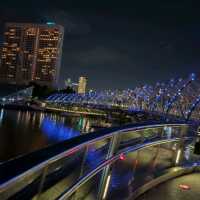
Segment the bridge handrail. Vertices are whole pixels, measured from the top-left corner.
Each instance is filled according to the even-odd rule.
[[[189,141],[193,139],[192,137],[187,137],[183,138],[179,138],[167,139],[151,142],[150,142],[143,144],[139,144],[130,148],[121,151],[112,157],[106,160],[102,163],[96,168],[83,177],[76,183],[60,195],[57,199],[58,200],[63,200],[69,197],[77,190],[86,182],[93,177],[99,172],[106,166],[111,164],[117,160],[119,159],[121,154],[125,154],[125,155],[131,152],[138,151],[138,150],[154,146],[168,143],[177,142],[182,140],[185,141]]]
[[[155,122],[150,123],[152,124],[145,124],[145,123],[139,126],[137,124],[135,125],[129,125],[118,128],[112,128],[108,130],[104,130],[86,135],[83,135],[76,138],[70,140],[66,142],[66,150],[56,155],[55,155],[48,159],[36,165],[16,176],[6,181],[0,185],[0,193],[4,192],[10,188],[14,188],[11,190],[10,196],[16,192],[19,191],[25,187],[25,184],[22,184],[19,188],[15,188],[15,184],[16,184],[22,180],[24,180],[38,173],[39,174],[43,173],[43,170],[50,164],[54,163],[59,160],[68,156],[75,152],[76,152],[83,147],[91,144],[103,139],[110,138],[116,134],[119,134],[130,131],[134,131],[136,132],[145,129],[161,128],[166,126],[175,127],[180,127],[184,126],[188,127],[190,124],[181,122],[167,123],[159,122],[161,123]]]

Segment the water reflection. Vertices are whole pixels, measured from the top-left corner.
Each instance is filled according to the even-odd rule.
[[[84,133],[84,132],[88,133],[86,132],[91,132],[92,131],[91,127],[90,120],[86,118],[80,117],[80,118],[77,125],[77,129]]]
[[[104,120],[97,118],[92,118],[73,116],[64,116],[56,114],[37,112],[21,111],[5,110],[1,109],[0,112],[0,162],[7,160],[11,158],[37,150],[43,148],[48,145],[57,143],[61,141],[66,140],[84,133],[92,131],[94,127],[98,127],[102,124],[99,123],[104,123]]]
[[[80,132],[75,130],[72,128],[64,126],[62,123],[54,121],[48,118],[44,118],[41,124],[41,128],[43,132],[48,138],[49,139],[55,141],[61,141],[69,139],[77,136],[80,135]]]
[[[40,113],[39,120],[39,124],[41,127],[42,122],[44,118],[44,113]]]

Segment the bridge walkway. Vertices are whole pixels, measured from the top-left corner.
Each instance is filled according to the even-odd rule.
[[[199,200],[200,198],[200,173],[194,173],[192,174],[186,175],[173,179],[161,184],[145,193],[139,197],[138,196],[137,200]],[[187,186],[190,188],[186,189],[181,188],[181,186],[182,186]]]

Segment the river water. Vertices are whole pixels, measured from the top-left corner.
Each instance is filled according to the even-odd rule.
[[[31,152],[45,147],[46,146],[60,142],[79,135],[85,132],[89,132],[95,130],[94,126],[98,126],[100,122],[104,121],[103,119],[84,117],[67,116],[63,116],[56,114],[38,112],[22,111],[9,110],[1,109],[0,112],[0,162],[3,162],[21,155],[26,154]]]

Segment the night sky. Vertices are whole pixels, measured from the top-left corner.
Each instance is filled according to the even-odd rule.
[[[156,1],[146,0],[118,1],[100,0],[86,1],[82,0],[78,1],[56,0],[52,1],[42,0],[20,0],[22,1],[10,0],[4,1],[0,0],[0,26],[2,31],[5,22],[30,22],[41,23],[49,21],[53,21],[65,27],[65,32],[61,73],[60,84],[64,84],[63,80],[69,77],[76,81],[80,75],[88,76],[89,82],[89,87],[97,89],[133,88],[138,85],[146,83],[152,84],[159,80],[166,80],[173,77],[186,76],[190,73],[200,71],[200,6],[192,0],[184,1]]]

